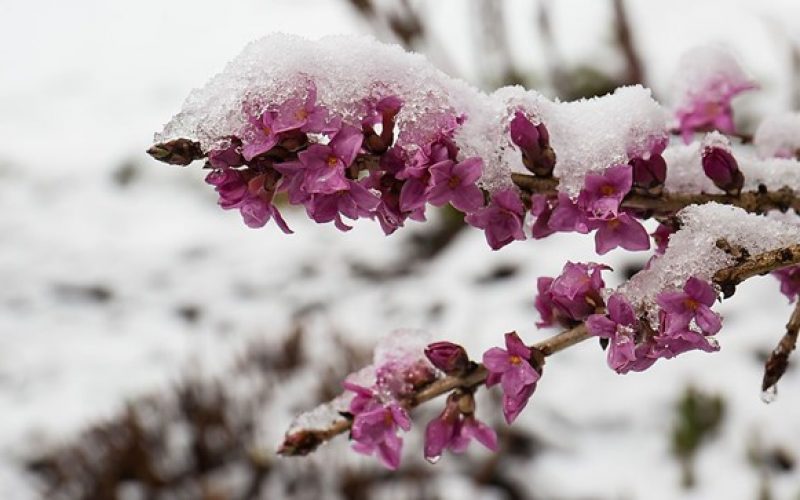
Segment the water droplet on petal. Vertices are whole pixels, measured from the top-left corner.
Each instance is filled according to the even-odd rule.
[[[772,385],[761,393],[761,399],[764,403],[769,404],[775,401],[777,397],[777,385]]]
[[[432,464],[435,464],[440,460],[441,456],[442,455],[435,455],[437,456],[425,457],[428,462]]]

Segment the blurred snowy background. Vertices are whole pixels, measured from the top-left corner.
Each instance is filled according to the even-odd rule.
[[[501,453],[495,458],[476,449],[463,458],[446,456],[434,467],[422,462],[418,428],[408,437],[404,469],[392,475],[347,450],[342,438],[307,459],[278,460],[273,451],[293,415],[334,394],[342,377],[368,357],[372,344],[395,327],[427,328],[434,338],[462,342],[474,355],[500,342],[501,334],[514,328],[530,343],[550,333],[534,328],[538,317],[532,305],[536,277],[556,274],[566,260],[592,260],[592,241],[562,235],[490,252],[479,231],[463,230],[443,211],[386,239],[377,224],[361,223],[346,236],[289,211],[286,216],[297,234],[285,237],[274,225],[255,231],[244,227],[236,213],[219,210],[200,170],[165,167],[144,155],[154,132],[175,113],[190,90],[204,83],[249,41],[276,30],[315,37],[335,33],[367,33],[424,52],[442,69],[486,89],[517,82],[566,99],[601,93],[623,83],[643,82],[668,103],[670,79],[682,51],[704,41],[728,43],[764,89],[735,101],[741,128],[751,131],[762,115],[800,106],[800,4],[795,0],[755,2],[743,0],[557,0],[480,0],[392,1],[346,0],[112,1],[0,0],[0,451],[0,498],[167,499],[325,498],[800,499],[800,372],[791,369],[781,382],[778,400],[767,406],[758,398],[764,357],[782,334],[791,309],[771,277],[752,280],[720,308],[726,320],[719,354],[691,353],[638,374],[614,375],[596,343],[587,342],[553,358],[529,408],[511,430],[500,423],[496,400],[484,393],[478,411],[501,430]],[[612,252],[615,286],[646,257]]]

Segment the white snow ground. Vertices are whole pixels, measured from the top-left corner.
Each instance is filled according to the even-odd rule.
[[[251,40],[276,29],[312,36],[364,30],[338,1],[237,0],[226,3],[142,0],[135,2],[4,0],[0,5],[0,281],[0,497],[14,499],[37,498],[35,487],[19,468],[20,459],[68,439],[92,420],[113,414],[127,398],[162,387],[189,370],[213,373],[225,365],[248,338],[284,335],[294,307],[317,302],[327,303],[331,325],[368,343],[395,327],[430,327],[435,337],[461,341],[475,354],[500,341],[502,333],[515,328],[529,341],[545,336],[532,325],[538,318],[531,305],[537,276],[556,274],[566,259],[591,260],[592,241],[561,236],[490,251],[477,231],[466,232],[422,274],[378,285],[351,277],[346,261],[364,261],[378,266],[401,256],[404,234],[385,239],[376,224],[360,224],[348,235],[306,221],[301,213],[286,214],[297,234],[286,237],[273,226],[256,232],[241,225],[237,214],[219,210],[200,173],[160,165],[143,155],[155,130],[177,109],[189,89],[202,83]],[[760,475],[748,464],[747,445],[757,434],[765,445],[780,445],[800,456],[800,372],[791,370],[780,383],[780,398],[770,406],[758,400],[762,368],[752,352],[773,347],[791,310],[770,277],[751,281],[719,309],[727,318],[718,355],[695,353],[658,364],[644,374],[616,375],[605,366],[603,353],[591,341],[552,358],[532,404],[516,424],[533,428],[555,446],[515,476],[549,498],[755,498]],[[643,0],[633,3],[642,44],[658,62],[647,69],[662,82],[688,40],[723,37],[732,42],[768,91],[743,103],[751,109],[776,110],[788,105],[786,54],[778,27],[800,24],[798,4],[788,1],[757,8],[745,2],[672,2],[668,8]],[[688,383],[723,394],[729,406],[722,430],[697,456],[699,486],[688,494],[679,488],[679,467],[670,455],[666,431],[672,423],[674,401]],[[578,61],[597,40],[577,35],[604,10],[594,0],[570,0],[557,8],[565,58]],[[473,281],[500,263],[517,263],[524,269],[516,278],[477,288]],[[797,498],[800,488],[797,473],[773,477],[774,498]],[[205,311],[196,325],[181,320],[175,308],[200,303]],[[133,166],[137,178],[122,189],[111,178],[125,162]],[[106,287],[112,296],[100,302],[85,298],[80,286]],[[443,27],[455,2],[443,1],[435,7],[434,25]],[[470,40],[460,19],[452,32],[441,30],[444,40]],[[425,313],[435,301],[448,306],[437,320]],[[273,431],[277,442],[290,416],[287,410]],[[460,57],[455,68],[470,75],[468,58]],[[616,252],[607,259],[613,266],[631,258]],[[318,271],[312,279],[296,279],[310,265]],[[714,14],[725,22],[700,22]],[[747,37],[737,35],[752,24]]]

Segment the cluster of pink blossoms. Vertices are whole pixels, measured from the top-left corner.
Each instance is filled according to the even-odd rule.
[[[214,169],[205,180],[218,191],[220,205],[226,209],[239,209],[247,226],[260,228],[272,218],[284,232],[291,232],[273,201],[276,193],[285,193],[290,204],[304,206],[309,217],[319,223],[332,222],[343,232],[352,228],[343,219],[377,218],[387,235],[404,225],[406,219],[425,220],[425,205],[442,206],[448,203],[465,214],[473,214],[484,206],[484,195],[476,184],[482,173],[483,161],[476,157],[457,160],[459,151],[452,134],[463,119],[452,114],[445,116],[442,127],[429,142],[406,147],[395,144],[395,118],[403,104],[401,98],[394,96],[364,100],[365,113],[358,124],[349,123],[317,102],[316,87],[310,83],[305,98],[291,98],[262,112],[250,116],[248,125],[239,136],[226,138],[227,146],[208,152],[210,166]],[[476,215],[476,224],[487,217],[484,213]]]
[[[464,374],[475,367],[462,347],[448,342],[438,342],[428,346],[425,351],[426,359],[401,359],[388,362],[376,368],[374,382],[369,388],[347,380],[342,384],[346,390],[353,393],[349,406],[349,413],[352,420],[351,437],[354,451],[368,455],[376,455],[384,466],[393,470],[399,466],[403,441],[397,432],[411,430],[411,424],[407,411],[401,403],[413,395],[416,390],[434,381],[437,377],[434,367],[445,374],[453,375]],[[464,452],[472,440],[476,440],[494,452],[497,448],[497,437],[495,431],[475,417],[475,403],[471,391],[455,391],[448,399],[441,414],[430,422],[426,428],[424,454],[429,461],[436,461],[446,449],[456,453]]]
[[[598,254],[604,254],[618,246],[631,251],[647,250],[651,247],[648,234],[637,218],[637,213],[620,208],[622,201],[632,189],[650,191],[661,187],[666,177],[666,167],[661,155],[666,145],[666,141],[654,141],[652,148],[644,155],[631,157],[629,163],[610,166],[602,173],[590,173],[586,175],[584,186],[574,201],[566,193],[559,193],[556,197],[540,195],[534,195],[531,200],[531,212],[536,218],[532,228],[532,236],[537,239],[546,237],[556,232],[577,232],[583,234],[595,231],[595,248]]]
[[[718,295],[710,284],[691,276],[680,291],[665,291],[657,296],[659,324],[657,331],[653,330],[646,320],[640,320],[631,305],[621,293],[614,294],[608,299],[607,313],[590,315],[586,321],[587,329],[591,334],[607,341],[607,357],[609,366],[619,373],[645,370],[661,358],[671,358],[690,350],[717,351],[719,346],[709,337],[718,333],[721,327],[721,318],[710,309]]]

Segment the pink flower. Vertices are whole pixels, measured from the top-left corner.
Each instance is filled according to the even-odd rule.
[[[717,297],[717,293],[710,284],[695,277],[687,279],[682,291],[666,291],[661,293],[656,297],[656,301],[666,315],[664,322],[667,334],[687,329],[692,318],[705,335],[715,335],[721,328],[721,318],[710,309]]]
[[[588,317],[585,323],[590,334],[610,340],[607,355],[609,367],[620,373],[628,372],[630,364],[636,361],[636,335],[639,327],[637,319],[632,307],[622,294],[614,294],[608,300],[608,314],[594,314]]]
[[[560,316],[558,308],[553,300],[552,294],[550,290],[554,279],[550,277],[539,277],[537,280],[537,294],[535,300],[535,306],[542,320],[536,323],[536,327],[545,327],[553,325],[555,319]]]
[[[525,240],[525,235],[522,228],[525,208],[514,189],[507,189],[493,194],[489,205],[470,214],[465,218],[466,222],[477,228],[484,229],[487,241],[491,248],[496,250],[515,240]]]
[[[537,194],[531,196],[531,213],[535,218],[531,231],[533,238],[540,239],[548,236],[554,233],[554,229],[550,227],[549,222],[553,212],[553,208],[551,202],[546,196]]]
[[[285,101],[278,107],[273,123],[273,128],[274,132],[279,133],[293,130],[297,130],[308,133],[316,133],[331,132],[335,131],[335,127],[328,126],[327,117],[327,110],[322,106],[316,105],[317,90],[315,85],[311,83],[308,89],[308,93],[306,99],[292,98]]]
[[[754,83],[746,80],[737,81],[722,77],[710,81],[702,88],[695,90],[688,103],[676,111],[679,125],[685,144],[691,142],[693,132],[699,131],[718,130],[723,133],[730,134],[735,132],[731,102],[734,97],[742,92],[757,88]]]
[[[541,315],[541,321],[537,323],[537,327],[552,326],[556,321],[566,327],[574,326],[578,322],[582,321],[598,307],[603,305],[603,301],[599,291],[605,286],[600,272],[611,268],[603,265],[592,263],[587,264],[567,262],[559,276],[555,278],[541,277],[537,280],[537,286],[538,294],[535,300],[535,306]]]
[[[664,224],[660,224],[657,228],[651,235],[656,245],[656,254],[663,255],[667,248],[670,236],[675,232],[670,226]]]
[[[319,223],[334,221],[337,228],[343,231],[347,231],[353,228],[343,222],[341,215],[353,220],[363,217],[371,217],[374,211],[380,203],[380,199],[360,183],[347,179],[348,188],[327,194],[322,193],[314,194],[305,202],[307,211],[310,218]]]
[[[482,173],[483,161],[478,157],[471,157],[457,164],[448,159],[430,166],[431,180],[430,189],[428,193],[428,201],[435,206],[442,206],[448,202],[455,208],[465,213],[472,213],[482,206],[484,201],[483,194],[476,184]]]
[[[593,225],[598,229],[595,235],[595,242],[596,252],[601,255],[617,247],[621,247],[627,250],[633,251],[646,250],[650,248],[650,241],[649,236],[644,227],[636,220],[626,213],[620,212],[616,218],[605,220],[601,220],[593,221]]]
[[[244,159],[241,154],[241,141],[237,138],[233,137],[227,146],[221,149],[216,149],[208,151],[208,160],[211,165],[216,168],[225,168],[242,166],[244,163]]]
[[[700,332],[695,331],[690,328],[688,322],[685,322],[680,316],[671,314],[662,310],[659,315],[660,319],[660,325],[658,335],[654,338],[658,355],[668,359],[692,350],[702,350],[706,352],[713,352],[719,350],[719,346]]]
[[[223,209],[237,208],[242,202],[248,194],[248,187],[247,182],[241,172],[233,169],[221,169],[217,170],[212,170],[205,178],[205,183],[215,186],[216,191],[219,195],[219,204]]]
[[[350,381],[346,380],[341,384],[346,390],[355,393],[350,403],[349,408],[350,413],[355,416],[367,410],[370,410],[380,405],[373,390]]]
[[[255,157],[269,151],[278,144],[279,139],[278,134],[274,128],[275,116],[274,112],[268,110],[263,112],[261,116],[257,118],[250,118],[248,127],[243,135],[244,140],[243,143],[242,155],[246,161],[250,161]]]
[[[590,173],[586,175],[584,187],[579,198],[579,203],[591,217],[607,220],[617,217],[620,204],[632,187],[632,167],[628,165],[615,165],[605,170],[602,174]]]
[[[368,455],[376,454],[383,465],[391,470],[395,470],[399,467],[403,440],[397,434],[398,428],[407,431],[411,429],[411,423],[407,413],[398,403],[392,402],[384,406],[380,406],[362,411],[354,417],[351,432],[351,438],[354,442],[352,447],[356,452]]]
[[[492,451],[497,451],[497,437],[495,431],[490,427],[476,419],[472,413],[464,414],[458,409],[460,397],[473,397],[456,395],[448,398],[445,408],[438,417],[430,421],[426,428],[424,451],[425,458],[434,463],[442,454],[445,449],[449,449],[455,453],[463,453],[473,438]]]
[[[314,144],[297,156],[304,168],[303,189],[309,193],[318,193],[329,194],[349,189],[349,184],[345,174],[345,169],[353,163],[362,145],[363,135],[358,129],[345,124],[336,134],[328,145]]]
[[[570,232],[575,231],[586,235],[590,230],[590,222],[583,208],[572,201],[566,193],[559,192],[558,197],[558,201],[549,218],[548,225],[552,230],[563,232]]]
[[[206,182],[214,186],[220,197],[219,204],[224,209],[239,209],[245,223],[248,227],[255,228],[263,227],[270,219],[274,219],[279,228],[286,234],[292,233],[279,211],[272,203],[274,189],[266,189],[267,182],[272,183],[267,174],[263,174],[253,177],[248,181],[242,172],[231,169],[224,169],[220,170],[214,170],[207,175]]]
[[[777,270],[771,273],[781,282],[780,290],[792,303],[800,294],[800,265],[794,265]]]
[[[532,351],[523,343],[515,332],[505,334],[506,349],[498,348],[491,348],[483,354],[483,362],[489,374],[485,383],[488,388],[500,382],[503,391],[503,410],[506,421],[511,424],[525,406],[535,387],[540,375],[531,364],[531,357]]]

